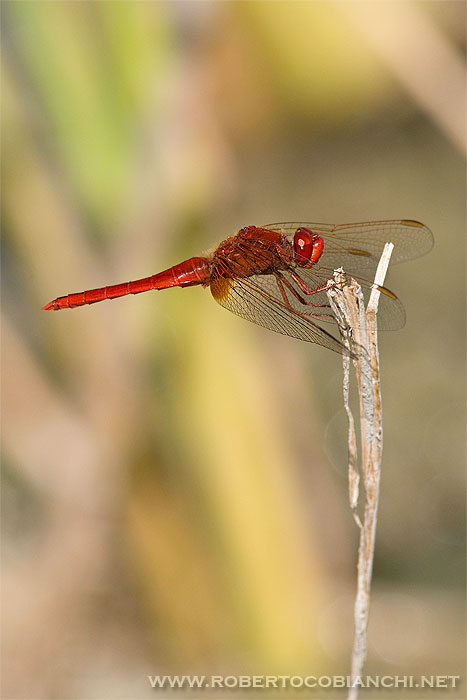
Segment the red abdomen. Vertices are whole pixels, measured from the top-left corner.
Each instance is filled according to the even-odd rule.
[[[147,278],[71,294],[57,298],[43,307],[44,310],[60,310],[66,308],[71,308],[96,303],[108,299],[112,299],[131,294],[136,294],[155,289],[164,289],[179,286],[207,285],[209,281],[210,268],[209,259],[202,257],[193,257],[166,270]]]
[[[177,286],[191,286],[200,284],[205,285],[209,283],[209,273],[210,271],[208,258],[202,257],[193,257],[155,275],[148,279],[152,280],[152,284],[151,289],[162,289]],[[138,283],[129,283],[133,285]],[[130,293],[138,293],[137,291]],[[140,291],[147,291],[143,289]]]

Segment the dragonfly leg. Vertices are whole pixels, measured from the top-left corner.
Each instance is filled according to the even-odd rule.
[[[316,294],[326,290],[335,285],[333,282],[325,281],[313,288],[309,287],[301,277],[293,270],[288,270],[289,274],[296,283],[305,294],[310,295]]]
[[[323,282],[314,288],[311,288],[295,271],[291,265],[293,262],[289,253],[285,250],[281,244],[277,243],[276,246],[276,251],[279,257],[287,266],[287,271],[302,292],[307,295],[312,295],[323,291],[328,288],[328,281]],[[330,305],[312,304],[301,298],[291,284],[286,279],[282,274],[282,280],[286,285],[289,290],[297,299],[299,301],[305,305],[308,305],[320,307],[327,307]],[[313,266],[314,263],[310,265]]]
[[[284,300],[287,304],[288,298],[284,288],[285,286],[301,304],[306,305],[308,304],[305,300],[293,286],[289,280],[280,272],[276,272],[275,277]]]
[[[314,308],[319,308],[330,309],[329,304],[319,304],[308,301],[301,297],[297,292],[293,286],[290,281],[283,277],[283,281],[287,288],[295,297],[301,303],[305,306],[310,306]],[[311,295],[318,292],[323,291],[328,288],[327,283],[323,283],[316,288],[306,292]],[[301,279],[298,275],[294,275],[292,279],[298,283],[299,279],[306,287],[308,291],[310,289]],[[333,318],[333,314],[315,314],[311,313],[306,315],[316,315],[317,317],[321,317],[325,316],[328,317]]]
[[[314,308],[330,308],[329,305],[323,304],[314,304],[311,302],[305,300],[293,286],[291,282],[280,272],[276,272],[274,275],[285,304],[288,310],[301,316],[304,318],[311,317],[319,319],[326,318],[333,320],[336,320],[332,314],[312,312],[299,312],[291,306],[290,301],[286,293],[286,289],[302,304],[305,306],[311,306]]]

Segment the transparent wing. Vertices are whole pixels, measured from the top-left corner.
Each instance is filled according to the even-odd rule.
[[[324,268],[333,269],[342,266],[347,273],[370,275],[374,273],[384,246],[386,242],[392,242],[395,246],[391,259],[391,265],[419,257],[429,252],[433,246],[433,234],[424,224],[411,220],[393,220],[355,223],[338,225],[306,222],[292,222],[268,224],[263,227],[281,232],[291,239],[297,228],[304,227],[320,234],[324,240],[324,250],[319,262]]]
[[[211,285],[211,292],[218,303],[239,316],[276,332],[302,340],[319,344],[338,353],[349,353],[344,345],[332,335],[320,327],[316,322],[325,311],[324,309],[316,309],[321,313],[316,317],[303,315],[303,307],[297,311],[294,306],[286,304],[283,298],[275,276],[271,275],[258,275],[247,278],[222,280],[221,289],[215,284]],[[290,292],[286,295],[296,300]],[[326,311],[330,312],[329,306]]]
[[[406,314],[403,304],[395,294],[385,287],[379,287],[380,293],[377,321],[379,330],[397,330],[403,327],[406,321]],[[333,278],[333,269],[324,268],[320,265],[315,265],[310,268],[295,268],[294,272],[301,278],[310,289],[314,290]],[[330,315],[329,302],[325,291],[319,291],[304,297],[308,304],[313,304],[314,314],[321,322],[335,322],[334,318]],[[354,274],[349,274],[361,287],[366,305],[374,285],[366,279]],[[294,295],[290,294],[290,303],[296,310],[303,310],[303,305],[296,299]],[[343,270],[347,272],[345,265]]]
[[[371,281],[386,241],[394,243],[395,247],[391,260],[392,265],[427,254],[434,244],[431,231],[420,222],[409,220],[397,220],[356,223],[339,225],[304,222],[293,222],[269,224],[264,227],[281,233],[291,239],[298,228],[305,227],[322,236],[324,241],[324,249],[318,263],[307,268],[294,265],[287,269],[278,269],[276,274],[251,276],[234,279],[221,279],[211,283],[211,291],[215,299],[223,306],[239,316],[277,332],[310,342],[316,343],[340,353],[347,351],[340,341],[321,327],[319,323],[335,323],[324,288],[327,280],[332,280],[334,268],[343,267],[345,272],[355,278],[360,285],[366,302],[374,285]],[[397,296],[384,287],[380,287],[378,325],[381,330],[397,329],[405,324],[405,310]]]

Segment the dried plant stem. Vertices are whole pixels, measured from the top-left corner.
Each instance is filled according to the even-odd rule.
[[[361,467],[365,496],[363,524],[357,513],[359,490],[359,475],[357,469],[357,452],[354,422],[349,403],[349,356],[343,356],[344,379],[343,383],[344,401],[349,421],[349,498],[354,517],[360,529],[360,538],[357,569],[358,573],[355,607],[355,627],[351,671],[352,683],[347,700],[356,700],[358,696],[358,680],[362,673],[367,651],[367,633],[370,599],[370,592],[375,540],[382,457],[382,411],[377,340],[377,311],[380,293],[377,286],[373,288],[366,311],[361,288],[353,279],[348,284],[342,270],[336,270],[334,276],[334,285],[327,290],[330,302],[339,324],[344,342],[349,351],[355,353],[354,361],[359,399],[361,442]],[[375,286],[383,284],[393,247],[392,243],[387,243],[380,260],[375,278]]]

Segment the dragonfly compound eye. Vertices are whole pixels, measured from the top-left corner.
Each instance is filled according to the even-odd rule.
[[[304,265],[310,262],[317,262],[322,254],[324,243],[322,238],[309,229],[301,227],[296,230],[293,241],[293,253],[294,261],[299,265]]]

